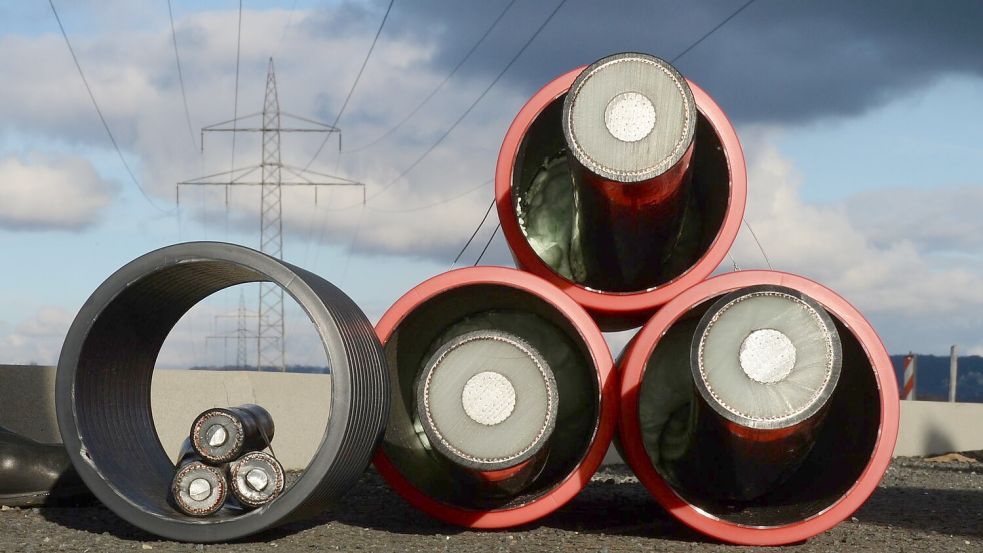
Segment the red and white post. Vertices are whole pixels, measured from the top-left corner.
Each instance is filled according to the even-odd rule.
[[[915,376],[917,364],[917,358],[912,352],[903,358],[903,383],[901,397],[902,400],[916,400],[916,395],[915,388],[916,378]]]

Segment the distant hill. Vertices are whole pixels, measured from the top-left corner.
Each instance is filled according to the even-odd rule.
[[[288,365],[285,372],[292,373],[319,374],[330,374],[330,368],[325,366]],[[253,371],[257,370],[255,366],[251,366],[244,368],[232,365],[226,366],[200,366],[192,367],[188,370],[230,371],[237,371],[242,370]],[[272,367],[263,367],[261,372],[279,372],[279,370]]]
[[[950,356],[924,355],[916,354],[917,358],[916,389],[916,399],[921,400],[948,401]],[[960,356],[958,362],[957,401],[962,402],[983,402],[983,356]],[[904,355],[892,355],[891,357],[900,389],[903,373],[903,361]]]

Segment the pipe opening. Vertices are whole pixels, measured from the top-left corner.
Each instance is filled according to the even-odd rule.
[[[236,245],[204,242],[170,246],[145,255],[124,266],[106,280],[83,305],[67,335],[58,366],[56,394],[60,432],[74,466],[94,494],[120,517],[153,534],[182,541],[213,542],[240,538],[323,510],[331,500],[353,485],[370,460],[387,415],[388,385],[381,348],[370,323],[354,303],[337,288],[315,275],[255,251]],[[299,304],[316,329],[324,356],[330,361],[332,388],[327,395],[315,398],[328,413],[326,425],[306,435],[307,440],[318,444],[305,472],[279,497],[257,510],[239,514],[227,507],[205,520],[180,513],[168,500],[175,467],[155,428],[151,388],[161,347],[179,319],[207,296],[234,285],[260,282],[274,283]],[[186,413],[188,425],[182,432],[186,440],[197,411]],[[204,495],[205,489],[199,482],[194,493]],[[218,429],[208,439],[221,442]],[[288,428],[280,426],[278,437]]]
[[[202,261],[169,267],[134,282],[112,300],[92,325],[79,355],[75,381],[75,413],[80,435],[94,464],[118,494],[140,508],[162,517],[183,518],[167,501],[167,494],[174,472],[174,464],[160,443],[152,416],[150,389],[158,352],[173,327],[188,310],[211,294],[232,285],[263,280],[268,277],[246,267],[217,262]],[[227,511],[216,513],[215,518],[232,516]]]
[[[670,190],[673,197],[663,197],[664,188],[612,203],[610,186],[590,186],[575,179],[574,162],[563,131],[565,93],[548,104],[530,125],[517,151],[512,174],[511,191],[512,208],[524,237],[538,257],[556,274],[577,285],[601,292],[628,293],[651,290],[668,284],[685,274],[708,252],[721,231],[730,199],[730,170],[721,139],[705,116],[698,112],[687,176],[682,177],[681,185]],[[642,131],[621,128],[616,117],[611,124],[629,138]],[[639,186],[640,182],[623,186]],[[602,205],[615,207],[598,209]]]
[[[390,366],[394,401],[383,445],[385,455],[414,487],[436,500],[453,507],[477,510],[511,509],[533,501],[557,487],[583,461],[597,429],[600,406],[599,379],[586,344],[573,324],[547,302],[523,290],[496,284],[471,284],[451,289],[420,304],[398,324],[384,347]],[[429,377],[431,397],[422,396]]]
[[[642,443],[656,471],[681,499],[713,517],[745,526],[774,527],[801,522],[825,512],[851,490],[871,460],[880,428],[880,402],[874,366],[855,335],[834,315],[803,294],[780,287],[755,286],[707,299],[689,310],[668,328],[649,357],[640,386],[638,404]],[[720,309],[737,297],[752,297],[763,289],[788,291],[808,303],[795,307],[795,300],[755,306],[761,316],[753,325],[754,314],[744,313],[735,322],[748,328],[721,328],[723,342],[716,345],[729,352],[726,360],[719,356],[710,364],[728,373],[724,378],[716,377],[715,383],[721,390],[739,388],[744,400],[760,393],[756,407],[768,410],[767,394],[778,393],[775,383],[762,382],[783,373],[790,359],[787,344],[771,332],[755,335],[756,331],[779,326],[797,351],[790,374],[776,383],[800,381],[795,385],[808,393],[789,392],[794,401],[801,398],[803,409],[787,407],[798,414],[786,417],[774,416],[764,423],[722,409],[707,392],[706,382],[700,383],[697,351],[705,335],[709,319],[724,320]],[[837,352],[822,353],[825,331],[838,338]],[[812,376],[823,375],[822,363],[829,363],[831,383],[811,382]],[[811,356],[813,367],[802,371],[805,356]],[[746,348],[756,348],[765,355],[750,354]],[[741,361],[748,363],[752,370],[747,375]],[[815,319],[807,306],[819,308]]]

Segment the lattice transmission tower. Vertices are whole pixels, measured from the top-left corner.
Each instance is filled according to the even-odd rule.
[[[262,149],[260,164],[239,168],[177,183],[179,203],[181,186],[226,186],[226,210],[229,204],[229,186],[256,186],[260,188],[261,199],[260,218],[260,251],[282,260],[283,238],[282,211],[282,186],[309,186],[314,188],[316,204],[318,187],[323,186],[358,186],[363,188],[363,202],[365,191],[363,183],[284,164],[281,157],[281,133],[339,133],[339,142],[341,129],[315,120],[290,114],[280,110],[273,59],[269,59],[263,111],[201,128],[203,149],[205,132],[238,132],[261,133]],[[257,369],[262,370],[267,367],[282,371],[286,370],[285,355],[284,290],[274,283],[260,282],[257,341]],[[283,118],[303,123],[308,126],[282,127]],[[239,122],[260,118],[261,126],[239,126]],[[284,171],[299,180],[283,180]],[[259,180],[244,180],[258,172]],[[313,180],[307,176],[329,180]]]
[[[239,303],[235,314],[220,314],[214,316],[214,323],[217,331],[219,321],[225,319],[236,319],[236,334],[219,334],[206,336],[206,344],[211,341],[218,341],[222,343],[225,362],[223,364],[227,369],[229,365],[227,357],[229,340],[235,340],[236,348],[236,358],[235,369],[240,370],[248,370],[248,343],[258,335],[248,329],[248,319],[258,318],[257,314],[246,309],[245,293],[240,289]]]

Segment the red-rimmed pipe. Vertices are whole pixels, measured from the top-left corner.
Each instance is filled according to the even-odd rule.
[[[619,360],[621,380],[621,408],[619,436],[625,457],[645,487],[665,509],[682,522],[700,532],[726,542],[751,545],[782,545],[804,540],[830,529],[856,511],[876,488],[890,462],[898,431],[899,403],[893,366],[883,345],[873,328],[856,309],[833,291],[802,277],[774,271],[740,271],[714,277],[690,288],[666,304],[646,323]],[[762,286],[781,287],[799,292],[818,303],[831,317],[842,345],[842,365],[837,383],[824,408],[825,421],[814,429],[811,448],[794,472],[775,489],[746,503],[686,486],[686,479],[656,460],[652,445],[661,437],[653,435],[652,426],[643,421],[645,411],[652,406],[643,403],[647,378],[654,378],[666,338],[705,314],[714,302],[738,291]],[[705,402],[704,394],[691,390],[692,402]],[[695,436],[696,442],[704,446],[712,435]],[[691,370],[689,357],[677,361],[685,366],[682,374]],[[747,438],[749,434],[731,433],[727,439]],[[754,430],[750,437],[768,435],[768,431]],[[773,433],[776,439],[786,439],[785,430]],[[689,407],[681,403],[681,409],[689,413]]]
[[[640,173],[641,182],[613,183],[606,169],[588,170],[593,164],[567,152],[574,151],[564,133],[565,102],[571,87],[586,70],[583,66],[558,77],[535,94],[519,112],[505,136],[496,167],[496,204],[502,227],[517,266],[547,279],[588,310],[605,330],[625,329],[641,324],[655,309],[686,289],[706,278],[720,264],[736,237],[743,216],[747,189],[745,161],[737,135],[723,111],[706,92],[685,78],[697,111],[691,145],[668,159],[672,163],[656,176]],[[563,202],[588,206],[587,210],[576,207],[560,219],[541,220],[543,227],[558,228],[560,246],[540,245],[540,254],[530,242],[529,210],[523,195],[546,179],[569,181],[568,189],[559,186],[534,201],[538,204]],[[590,276],[618,274],[605,256],[616,251],[619,261],[626,264],[633,246],[646,273],[652,278],[647,282],[626,275],[620,284]],[[593,237],[582,253],[572,256],[565,246],[574,234]],[[620,237],[620,249],[605,242],[605,227]],[[662,272],[653,275],[649,269],[653,251]],[[639,240],[648,231],[658,234],[673,231],[672,235]],[[638,218],[626,219],[628,213],[638,213]],[[614,113],[637,113],[626,108]],[[614,125],[612,133],[626,132]]]
[[[435,518],[460,526],[489,529],[511,527],[534,521],[558,509],[581,491],[599,466],[614,434],[617,417],[617,385],[611,355],[601,332],[588,313],[562,291],[536,275],[501,267],[474,267],[447,272],[427,280],[396,301],[375,327],[390,363],[393,405],[385,437],[373,463],[386,481],[405,500]],[[492,340],[518,343],[534,351],[547,364],[555,382],[556,415],[544,446],[529,459],[518,458],[516,464],[502,468],[500,462],[483,471],[473,458],[457,458],[448,452],[482,450],[494,436],[495,424],[513,424],[508,418],[522,416],[523,398],[531,392],[525,387],[504,419],[494,409],[476,412],[465,405],[459,420],[448,419],[446,414],[469,400],[452,385],[455,371],[484,371],[467,380],[465,388],[475,381],[493,386],[491,396],[504,398],[499,384],[508,378],[488,377],[486,373],[500,370],[480,348],[475,357],[464,351],[465,363],[448,352],[463,342],[478,343],[471,347],[492,347],[481,343],[484,334]],[[421,408],[421,375],[433,379],[435,388],[444,387],[442,408],[433,410],[432,430],[424,432],[426,414]],[[471,425],[466,444],[451,443],[439,448],[434,442],[444,431],[453,436],[457,423]],[[477,420],[492,424],[483,428],[465,417],[474,415]],[[503,368],[506,377],[515,378]]]

